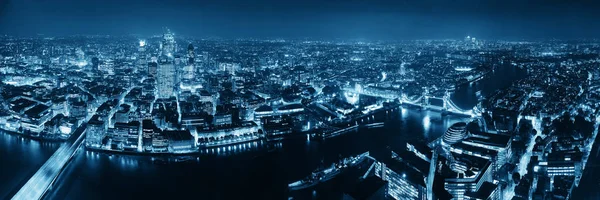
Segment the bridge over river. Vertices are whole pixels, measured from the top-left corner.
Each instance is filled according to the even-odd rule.
[[[41,167],[21,188],[12,198],[14,200],[28,200],[41,199],[44,195],[53,185],[55,181],[65,167],[80,147],[85,137],[83,133],[87,126],[87,123],[84,123],[76,130],[70,139],[62,144],[56,151]]]
[[[385,98],[383,99],[399,100],[403,104],[407,104],[421,107],[429,109],[439,110],[461,115],[472,116],[476,116],[480,114],[473,109],[468,110],[462,109],[455,104],[450,98],[450,92],[446,92],[446,94],[441,98],[424,95],[414,100],[410,100],[406,95],[400,93],[396,93],[388,91],[374,90],[369,88],[343,87],[344,92],[376,97]],[[442,106],[431,105],[429,99],[438,99],[444,101]]]

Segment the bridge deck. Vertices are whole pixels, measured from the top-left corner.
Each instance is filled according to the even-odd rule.
[[[49,188],[50,188],[60,173],[81,145],[85,135],[83,132],[85,130],[86,124],[84,124],[77,129],[74,134],[75,137],[62,144],[56,151],[41,167],[23,186],[12,198],[14,200],[26,200],[41,199]]]

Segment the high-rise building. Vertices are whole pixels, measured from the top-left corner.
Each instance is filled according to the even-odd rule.
[[[195,57],[194,48],[192,44],[190,43],[188,46],[188,64],[193,64],[195,61]]]
[[[146,66],[147,61],[146,48],[146,43],[144,40],[140,40],[139,43],[138,52],[137,63],[138,69],[139,71],[143,71],[145,66]]]
[[[240,66],[240,64],[238,63],[219,63],[219,67],[220,71],[224,71],[228,73],[229,74],[235,75],[236,71],[239,70]]]
[[[193,81],[195,73],[195,63],[194,58],[195,60],[194,48],[192,44],[189,44],[188,49],[188,60],[187,64],[183,67],[182,76],[182,82],[186,83],[187,84],[191,83]]]
[[[106,122],[101,120],[98,115],[95,115],[89,120],[87,129],[86,130],[86,146],[89,147],[99,148],[102,146],[103,140],[106,135],[106,131],[107,127]]]
[[[157,92],[158,98],[168,98],[172,96],[174,92],[175,80],[175,71],[174,64],[171,60],[167,58],[162,58],[164,59],[160,60],[158,64],[157,75],[156,82],[157,80]]]
[[[176,50],[176,43],[174,37],[174,35],[167,29],[165,34],[163,34],[163,40],[161,44],[162,48],[161,47],[162,53],[162,55],[166,56],[171,57],[173,56]]]
[[[148,64],[148,76],[151,77],[157,77],[158,64],[155,62],[151,62],[149,63]]]

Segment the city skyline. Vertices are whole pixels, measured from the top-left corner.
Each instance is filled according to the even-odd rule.
[[[600,199],[598,188],[600,169],[600,52],[598,3],[587,1],[509,1],[439,0],[411,1],[374,0],[290,1],[261,0],[255,1],[229,0],[220,1],[96,0],[83,1],[69,0],[13,0],[0,2],[0,164],[0,199],[228,199],[453,200]]]

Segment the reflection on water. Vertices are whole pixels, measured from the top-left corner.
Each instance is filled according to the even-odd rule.
[[[481,96],[486,97],[490,95],[496,91],[510,86],[514,81],[519,80],[526,77],[527,73],[525,69],[521,69],[517,67],[510,65],[505,66],[498,66],[495,71],[488,75],[483,79],[472,84],[465,85],[459,86],[456,90],[451,96],[451,98],[455,104],[461,108],[466,109],[471,109],[477,104],[479,99],[477,93],[480,90]]]
[[[200,151],[201,154],[211,155],[228,156],[235,155],[247,152],[257,151],[269,148],[281,148],[281,143],[268,143],[264,141],[260,140],[258,141],[254,141],[225,146],[209,148]]]
[[[429,113],[428,113],[423,117],[423,121],[422,123],[424,131],[424,137],[427,138],[429,137],[429,131],[431,123]]]
[[[0,131],[0,163],[2,167],[0,171],[0,199],[7,199],[19,189],[20,185],[24,184],[51,155],[59,146],[61,143],[42,142],[25,138]]]
[[[323,163],[327,165],[337,161],[340,156],[349,156],[364,152],[384,149],[388,146],[395,148],[403,148],[406,142],[430,141],[440,136],[448,126],[456,122],[469,119],[456,116],[443,116],[438,112],[407,109],[400,109],[372,117],[367,120],[388,120],[382,128],[365,128],[323,141],[309,141],[302,137],[274,143],[263,141],[257,141],[203,150],[201,154],[190,157],[179,157],[158,162],[161,158],[155,158],[139,156],[112,155],[80,151],[59,180],[61,184],[58,190],[50,192],[50,197],[54,199],[75,199],[106,198],[124,194],[138,198],[181,198],[188,197],[187,190],[208,195],[207,199],[229,199],[233,198],[254,199],[284,199],[287,183],[303,178]],[[143,187],[131,187],[132,184],[142,184]],[[236,188],[236,192],[230,192],[230,188]],[[162,193],[147,193],[156,190]],[[192,184],[174,184],[179,182]]]
[[[56,189],[49,192],[48,199],[120,199],[124,198],[173,199],[188,197],[192,194],[210,199],[282,199],[286,197],[284,192],[288,183],[303,178],[323,163],[331,164],[340,158],[385,148],[404,148],[406,142],[428,142],[440,137],[447,128],[454,123],[469,119],[451,115],[443,116],[437,112],[402,108],[396,111],[387,113],[385,126],[380,128],[363,129],[323,141],[312,141],[301,138],[274,143],[258,141],[208,149],[190,159],[182,157],[183,162],[163,164],[153,162],[151,157],[115,155],[93,152],[79,151],[58,179]],[[6,134],[0,132],[0,162],[4,164],[0,176],[1,199],[27,180],[58,147],[58,144],[33,141]],[[517,77],[522,75],[509,75],[522,72],[508,69],[497,69],[494,76],[500,74],[502,80],[495,78],[488,78],[470,86],[459,88],[451,97],[459,107],[472,108],[477,102],[475,91],[482,90],[483,96],[488,95],[499,87],[504,87],[510,83],[505,77]],[[364,119],[369,121],[382,120],[380,116]]]

